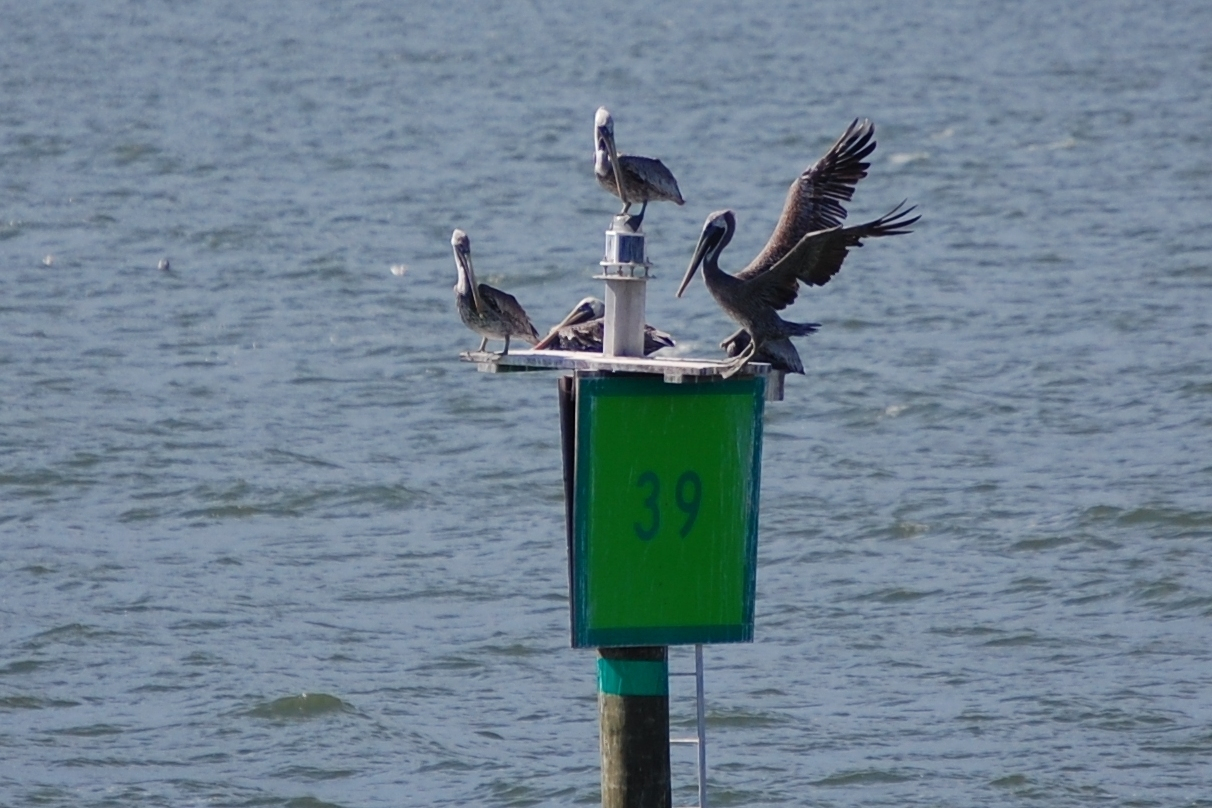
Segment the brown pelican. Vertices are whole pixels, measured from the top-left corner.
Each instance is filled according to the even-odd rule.
[[[807,167],[792,183],[788,191],[779,221],[765,246],[743,271],[757,273],[772,266],[792,249],[808,233],[840,225],[848,214],[842,203],[851,200],[858,181],[866,177],[869,163],[864,161],[875,149],[874,126],[869,119],[855,119],[822,157]],[[738,355],[744,346],[739,343],[742,335],[739,330],[723,341],[721,347],[737,346],[732,356]]]
[[[562,321],[552,328],[546,336],[535,345],[535,350],[547,349],[602,353],[603,337],[603,320],[605,307],[602,301],[593,297],[586,297],[579,302]],[[649,355],[662,348],[675,346],[675,341],[670,335],[646,324],[644,331],[644,356]]]
[[[504,339],[505,345],[500,355],[507,355],[511,336],[518,336],[533,345],[538,339],[538,333],[518,301],[511,295],[487,285],[476,283],[470,255],[470,241],[465,231],[454,229],[451,240],[459,279],[454,287],[457,307],[462,320],[470,329],[483,336],[478,351],[484,351],[489,338]]]
[[[638,227],[641,223],[649,201],[672,201],[679,205],[684,204],[676,179],[665,165],[658,159],[639,156],[618,154],[615,145],[613,119],[606,107],[600,107],[595,114],[595,176],[600,186],[621,199],[623,203],[622,213],[627,213],[633,203],[642,202],[641,212],[633,220],[633,225]]]
[[[751,337],[750,343],[731,360],[725,376],[732,376],[760,353],[775,356],[788,371],[803,373],[802,363],[789,337],[805,335],[817,330],[818,324],[785,321],[776,313],[795,302],[800,281],[810,285],[823,286],[838,272],[850,248],[861,246],[862,239],[901,234],[920,217],[908,217],[914,208],[902,209],[902,203],[886,215],[866,223],[849,227],[835,226],[805,234],[792,249],[770,267],[754,269],[753,264],[735,275],[723,271],[718,264],[719,255],[735,233],[735,216],[731,210],[716,211],[707,218],[690,264],[676,294],[680,297],[701,264],[706,285],[717,302]],[[737,338],[734,334],[724,345]]]

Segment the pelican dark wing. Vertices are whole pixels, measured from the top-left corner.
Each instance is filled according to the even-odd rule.
[[[736,276],[746,281],[747,294],[776,310],[781,310],[792,304],[796,299],[800,282],[813,286],[823,286],[839,271],[850,249],[861,246],[863,239],[909,233],[908,227],[919,220],[919,216],[910,216],[915,207],[903,209],[904,201],[886,215],[863,224],[849,227],[836,226],[804,235],[793,249],[767,270],[745,277],[741,272]]]
[[[749,278],[769,268],[795,247],[806,234],[840,225],[848,214],[843,204],[851,200],[857,183],[866,176],[870,164],[864,160],[875,150],[874,125],[867,119],[855,119],[824,156],[804,170],[790,186],[779,221],[764,248],[737,276]]]
[[[633,155],[617,154],[617,160],[621,175],[628,205],[637,202],[645,203],[651,201],[672,201],[679,205],[685,204],[675,178],[668,168],[659,159]],[[618,192],[617,183],[612,170],[598,177],[600,185],[606,190],[622,199],[623,195]]]

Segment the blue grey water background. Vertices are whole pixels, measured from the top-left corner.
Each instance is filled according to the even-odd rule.
[[[568,649],[566,575],[554,376],[484,376],[456,357],[477,342],[454,315],[450,230],[467,229],[482,278],[516,293],[543,328],[599,283],[591,280],[615,203],[591,180],[592,114],[600,103],[614,111],[621,150],[661,156],[680,178],[686,206],[653,205],[645,225],[658,279],[649,290],[649,320],[675,333],[683,355],[714,355],[730,326],[698,281],[682,301],[672,295],[706,214],[731,206],[740,225],[722,263],[736,270],[765,242],[790,181],[858,115],[875,120],[879,146],[850,211],[859,222],[908,197],[924,215],[914,235],[866,245],[827,288],[804,291],[791,316],[824,324],[801,348],[808,369],[767,412],[755,643],[707,649],[710,794],[713,805],[920,806],[1212,806],[1212,4],[1201,2],[777,2],[585,4],[165,2],[3,2],[0,52],[0,806],[522,806],[596,803],[598,767],[594,654]],[[676,801],[693,802],[691,753],[674,750]],[[672,711],[680,732],[689,726],[692,701],[679,683]]]

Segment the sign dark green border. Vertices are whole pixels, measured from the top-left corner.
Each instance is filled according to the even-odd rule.
[[[765,378],[757,377],[693,384],[667,384],[661,377],[608,376],[604,377],[577,377],[576,382],[576,434],[573,506],[573,534],[570,551],[572,647],[595,647],[749,642],[753,640],[763,415],[765,398]],[[715,624],[595,628],[589,625],[589,518],[587,473],[590,448],[593,444],[593,399],[600,397],[668,397],[726,395],[735,396],[739,394],[752,398],[752,466],[748,483],[750,508],[745,518],[743,590],[740,622]]]

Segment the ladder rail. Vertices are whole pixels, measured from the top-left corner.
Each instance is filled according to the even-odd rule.
[[[696,644],[695,649],[696,687],[696,720],[698,741],[697,752],[697,759],[699,808],[707,808],[706,787],[706,744],[703,648],[702,644]]]
[[[705,701],[703,651],[702,644],[695,644],[695,669],[693,673],[684,673],[670,672],[670,676],[695,676],[696,730],[696,737],[670,737],[670,745],[696,745],[696,764],[698,795],[698,805],[689,808],[707,808],[706,778],[707,776],[706,749]]]

